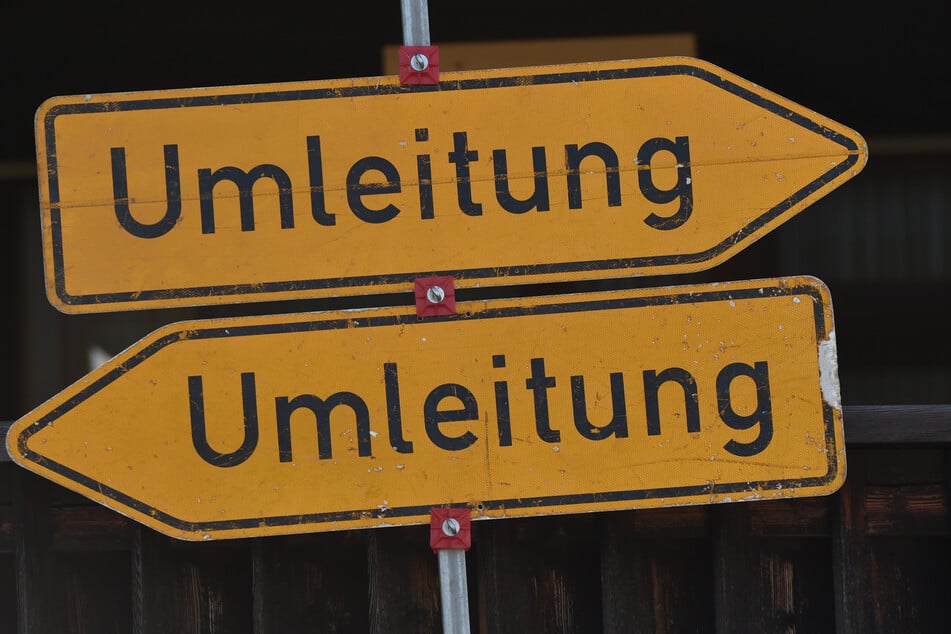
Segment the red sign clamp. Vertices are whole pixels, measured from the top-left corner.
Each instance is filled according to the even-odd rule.
[[[399,77],[401,85],[435,85],[439,83],[439,52],[437,46],[400,46],[398,51],[399,67]]]
[[[415,299],[417,316],[421,318],[425,317],[451,315],[456,313],[455,291],[453,278],[449,276],[434,276],[436,277],[416,278],[414,282]]]
[[[471,514],[469,508],[431,508],[430,542],[431,548],[435,551],[446,549],[455,549],[468,550],[471,546]]]

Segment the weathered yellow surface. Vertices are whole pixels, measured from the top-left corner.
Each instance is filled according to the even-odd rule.
[[[443,73],[439,86],[400,86],[396,76],[312,82],[51,98],[37,110],[36,125],[47,286],[50,301],[65,313],[348,295],[409,290],[415,277],[452,275],[458,288],[697,271],[726,260],[859,172],[868,158],[865,141],[852,130],[709,63],[688,57],[663,58]]]
[[[420,320],[407,308],[254,317],[177,323],[158,330],[13,424],[7,436],[8,451],[18,464],[175,538],[213,539],[427,523],[432,506],[469,506],[474,520],[821,495],[835,492],[846,476],[831,300],[823,283],[806,277],[459,304],[458,315]],[[659,380],[677,374],[682,382]]]

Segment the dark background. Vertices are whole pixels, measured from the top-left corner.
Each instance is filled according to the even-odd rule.
[[[630,285],[652,285],[793,275],[816,275],[831,287],[835,313],[844,404],[951,403],[951,345],[946,334],[951,318],[951,238],[951,56],[947,3],[912,0],[878,8],[867,2],[606,2],[563,3],[492,1],[429,3],[431,43],[473,42],[691,33],[696,39],[698,56],[857,131],[869,144],[869,163],[859,175],[724,264],[702,274],[661,279],[639,278]],[[186,317],[318,309],[327,303],[243,305],[200,311],[157,310],[128,315],[65,316],[56,312],[44,298],[32,119],[41,102],[52,96],[372,76],[382,74],[383,48],[403,43],[400,1],[377,2],[151,3],[24,4],[7,13],[0,42],[6,77],[0,115],[0,292],[8,308],[0,314],[0,419],[13,420],[88,372],[87,351],[96,345],[113,355],[159,326]],[[380,302],[413,304],[409,293]]]
[[[698,56],[855,129],[867,138],[895,134],[951,133],[951,76],[947,2],[912,0],[875,8],[873,2],[838,2],[602,2],[561,3],[488,0],[477,2],[430,2],[429,12],[431,43],[691,32],[697,36]],[[396,0],[368,2],[156,3],[27,3],[21,20],[6,21],[4,44],[8,81],[2,105],[3,142],[0,146],[0,160],[33,160],[32,120],[36,109],[48,96],[381,75],[381,47],[402,43],[401,4]]]

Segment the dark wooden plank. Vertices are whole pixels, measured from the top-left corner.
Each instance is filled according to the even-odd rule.
[[[0,456],[0,505],[4,506],[8,506],[12,504],[14,497],[14,484],[13,470],[20,468],[11,462],[4,462]],[[4,430],[0,427],[0,438]],[[5,452],[5,444],[3,444]]]
[[[715,507],[712,511],[714,546],[714,590],[716,631],[737,634],[765,632],[766,617],[763,606],[765,599],[759,573],[759,549],[749,541],[749,516],[746,502]]]
[[[19,468],[11,463],[0,463],[0,553],[15,553],[14,493],[14,488],[18,480],[15,476],[15,470]]]
[[[250,544],[246,539],[227,542],[178,542],[141,525],[135,530],[132,557],[133,581],[132,587],[134,624],[137,634],[158,634],[172,632],[179,634],[206,634],[210,632],[227,632],[231,634],[249,634],[253,631],[251,563]]]
[[[596,528],[596,514],[519,519],[494,520],[480,524],[480,591],[484,597],[485,612],[481,630],[498,634],[536,632],[559,634],[598,632],[603,630],[602,616],[600,546]]]
[[[948,613],[949,587],[946,579],[951,566],[951,543],[945,536],[913,539],[871,539],[867,542],[870,547],[864,557],[868,564],[864,567],[869,573],[869,594],[865,596],[864,606],[871,627],[863,632],[913,632],[917,634],[945,634],[948,630]]]
[[[633,632],[714,632],[714,606],[711,585],[713,577],[711,550],[705,507],[676,508],[612,513],[604,514],[601,523],[602,545],[601,575],[604,634],[618,634]]]
[[[847,445],[930,443],[951,443],[951,404],[924,405],[849,406],[843,407],[843,420]]]
[[[255,634],[281,634],[289,632],[369,632],[369,618],[367,540],[365,530],[255,539],[253,546],[253,582]]]
[[[51,484],[21,468],[15,471],[14,500],[14,514],[17,575],[18,629],[19,634],[29,634],[39,632],[65,632],[64,612],[61,608],[65,601],[63,586],[55,568],[49,505]]]
[[[175,563],[171,557],[165,556],[166,546],[164,539],[149,528],[138,526],[134,531],[132,557],[133,579],[133,615],[135,631],[140,634],[149,634],[174,631],[183,634],[201,634],[200,600],[195,591],[194,568]]]
[[[88,501],[83,505],[55,506],[51,508],[52,541],[54,549],[61,551],[106,551],[115,550],[128,553],[131,548],[132,538],[132,523],[128,518],[106,507]]]
[[[724,504],[716,509],[714,527],[716,625],[718,632],[759,634],[763,632],[825,632],[834,630],[835,620],[832,577],[829,573],[828,540],[808,537],[759,537],[751,534],[750,509],[761,502]]]
[[[946,496],[948,490],[943,483],[897,486],[868,486],[865,491],[866,527],[868,535],[881,536],[947,536],[951,527]]]
[[[442,633],[438,560],[430,545],[429,525],[372,529],[367,533],[369,568],[369,633],[384,634],[409,628],[416,634]],[[467,552],[467,577],[471,579],[470,556]],[[470,597],[472,596],[472,584],[468,581]],[[474,603],[470,598],[470,614]]]
[[[948,539],[947,494],[948,452],[929,449],[887,451],[880,449],[858,450],[851,453],[848,479],[837,497],[839,504],[834,529],[837,612],[837,631],[846,634],[863,634],[867,632],[947,632],[948,570],[951,565],[951,543]]]
[[[97,552],[89,551],[58,553],[57,577],[65,587],[64,603],[60,604],[50,601],[47,605],[47,610],[64,611],[65,628],[63,632],[77,633],[94,632],[104,634],[124,634],[132,631],[131,575],[130,552],[126,551]]]
[[[19,490],[14,499],[13,525],[16,545],[18,621],[22,632],[101,632],[105,634],[130,632],[132,622],[130,596],[130,565],[128,549],[116,548],[114,541],[107,548],[112,552],[65,550],[57,547],[55,516],[61,509],[54,505],[61,492],[61,488],[21,469],[16,469],[13,474]],[[69,531],[78,534],[83,529],[77,528]]]
[[[15,523],[13,517],[13,504],[0,506],[0,553],[4,554],[15,552]]]
[[[836,606],[836,634],[862,634],[870,631],[869,615],[865,605],[870,589],[868,563],[864,555],[866,551],[865,515],[864,509],[867,463],[861,458],[862,451],[849,455],[848,475],[846,481],[834,498],[836,502],[833,512],[833,575]]]
[[[831,533],[829,515],[829,502],[827,497],[782,500],[770,500],[758,501],[748,506],[751,535],[763,537],[779,537],[786,536],[809,537],[829,537]]]
[[[14,633],[18,631],[17,598],[17,573],[16,558],[13,553],[0,554],[0,622],[3,626],[3,631]]]
[[[701,505],[692,506],[646,509],[627,512],[618,512],[617,517],[622,518],[629,513],[633,513],[636,519],[633,526],[638,538],[646,538],[701,539],[709,539],[709,506]],[[605,520],[616,516],[612,514],[605,514]]]
[[[943,446],[933,445],[909,446],[895,445],[889,446],[855,447],[847,454],[850,473],[853,467],[859,469],[868,484],[884,486],[940,483],[944,479],[946,450]]]
[[[913,632],[917,634],[947,632],[948,572],[951,567],[951,544],[946,537],[886,538],[869,536],[866,531],[863,502],[867,497],[867,489],[861,477],[853,474],[840,492],[841,512],[840,534],[837,539],[835,567],[837,604],[837,633],[842,634],[863,634],[867,632]]]

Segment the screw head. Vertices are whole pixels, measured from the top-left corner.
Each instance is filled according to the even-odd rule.
[[[442,302],[445,298],[445,291],[441,286],[435,285],[430,287],[427,291],[427,298],[430,303],[434,304],[438,304]]]
[[[415,71],[419,72],[423,71],[427,69],[429,65],[429,61],[427,56],[421,53],[417,53],[411,58],[410,63],[411,66]]]
[[[460,524],[458,520],[454,518],[448,518],[443,522],[442,527],[443,533],[448,536],[454,536],[458,534],[461,528]]]

